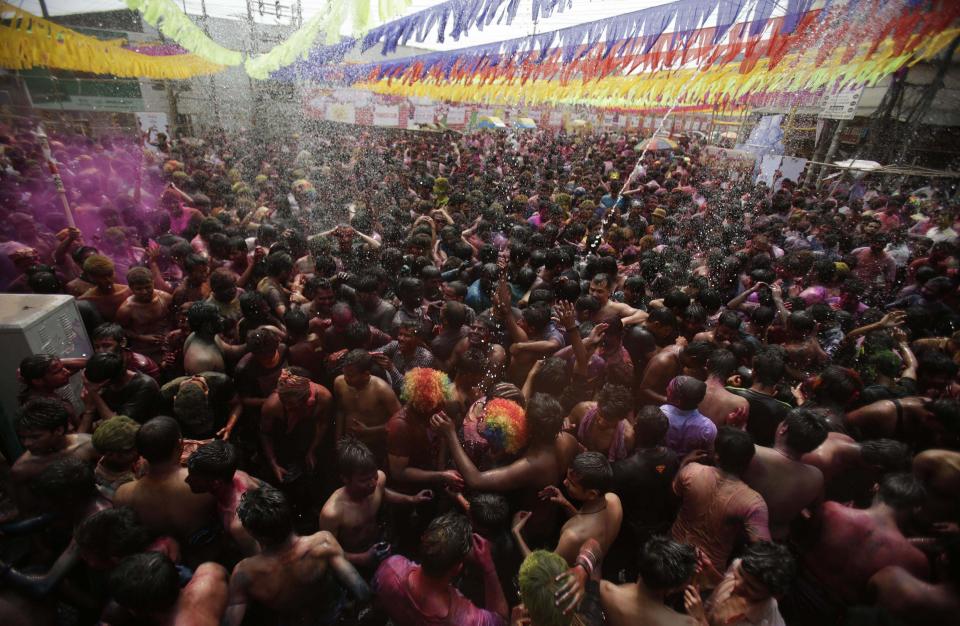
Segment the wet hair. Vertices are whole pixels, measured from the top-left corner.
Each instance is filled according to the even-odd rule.
[[[356,369],[362,372],[369,372],[373,366],[373,361],[369,351],[362,349],[352,349],[346,355],[342,363],[342,369],[349,367]]]
[[[221,330],[221,313],[217,306],[212,303],[204,301],[197,301],[192,304],[187,312],[187,320],[190,330],[194,332],[206,334],[215,334]],[[243,304],[243,300],[250,292],[245,292],[241,297],[241,305]]]
[[[672,379],[668,385],[667,390],[667,402],[682,410],[691,410],[696,408],[704,398],[706,393],[707,387],[704,382],[690,376],[681,375]]]
[[[48,373],[54,363],[60,359],[56,356],[51,354],[41,354],[43,353],[29,356],[21,360],[18,370],[20,378],[29,386],[31,381],[44,378]]]
[[[924,403],[924,408],[932,413],[934,418],[947,432],[952,433],[960,432],[960,405],[957,401],[945,398],[935,399]]]
[[[568,569],[568,565],[564,558],[554,552],[538,550],[529,554],[520,566],[518,577],[519,596],[533,623],[539,626],[569,626],[573,619],[573,615],[565,615],[557,605],[555,595],[560,583],[557,582],[557,577]]]
[[[471,495],[468,499],[470,505],[469,514],[472,521],[479,526],[485,529],[492,530],[506,529],[510,522],[510,507],[505,495],[497,493],[478,493]]]
[[[741,558],[741,567],[744,572],[757,579],[767,590],[771,596],[780,596],[786,593],[797,576],[797,564],[790,551],[783,545],[767,541],[762,541],[748,545]]]
[[[472,528],[466,516],[456,513],[448,513],[432,520],[421,537],[420,548],[421,565],[423,573],[433,578],[438,578],[443,576],[456,566],[460,564],[469,553],[472,547]]]
[[[817,379],[814,394],[815,400],[820,403],[831,403],[846,406],[859,395],[862,389],[862,385],[855,373],[843,367],[832,365],[824,369]]]
[[[755,449],[753,439],[749,433],[728,426],[724,426],[718,429],[714,445],[717,455],[717,466],[726,471],[736,475],[742,475],[746,470],[755,454]]]
[[[773,386],[780,382],[783,377],[785,366],[784,360],[780,350],[767,348],[760,351],[753,357],[752,366],[752,372],[755,379],[762,384],[766,386]]]
[[[930,350],[922,353],[918,358],[917,376],[921,381],[931,375],[942,375],[949,378],[955,378],[958,371],[958,366],[949,356],[938,350]]]
[[[776,311],[771,307],[762,305],[753,309],[750,314],[750,320],[758,326],[765,327],[771,325],[776,316]]]
[[[691,545],[674,541],[664,536],[654,536],[645,543],[641,551],[638,564],[639,578],[647,588],[656,591],[664,591],[678,588],[686,584],[695,573],[697,558],[695,549]]]
[[[173,562],[165,555],[158,552],[144,552],[126,557],[111,573],[109,579],[109,587],[113,598],[120,605],[136,612],[158,612],[167,610],[175,605],[179,597],[180,591],[179,575]]]
[[[669,292],[664,296],[663,301],[664,307],[673,311],[680,310],[686,310],[690,303],[690,297],[680,290],[674,289]]]
[[[249,332],[247,336],[247,347],[250,352],[256,354],[258,353],[263,354],[277,350],[280,344],[280,339],[275,333],[267,329],[262,328],[258,328]]]
[[[294,266],[294,261],[292,257],[285,252],[273,252],[266,257],[265,264],[266,273],[272,277],[276,277],[292,270]]]
[[[603,283],[605,288],[612,290],[615,283],[614,278],[610,275],[606,273],[601,272],[594,275],[590,282],[593,283]]]
[[[275,488],[265,485],[259,489],[247,491],[242,497],[237,512],[239,518],[243,526],[259,543],[267,545],[275,545],[281,543],[294,531],[292,510],[284,495]]]
[[[646,405],[639,410],[634,428],[637,448],[655,447],[662,444],[669,429],[669,420],[664,412],[657,405]]]
[[[95,553],[100,559],[119,559],[145,550],[151,542],[150,532],[138,520],[133,510],[126,507],[104,509],[93,514],[81,521],[74,532],[74,540],[82,550]]]
[[[174,418],[167,416],[159,416],[149,420],[141,426],[136,437],[136,447],[139,454],[150,463],[170,461],[176,450],[180,444],[181,434],[180,426]]]
[[[648,321],[654,322],[675,329],[678,325],[677,319],[674,313],[668,308],[652,308],[649,312]]]
[[[186,465],[189,471],[207,478],[228,482],[232,480],[238,467],[239,461],[239,456],[233,445],[221,440],[214,440],[209,443],[201,446],[188,457]]]
[[[705,364],[708,357],[716,348],[714,343],[706,341],[694,341],[682,349],[681,354],[681,358],[690,360],[699,364]]]
[[[600,391],[597,397],[598,408],[605,419],[617,421],[624,419],[629,415],[633,408],[633,400],[632,395],[629,389],[623,386],[610,384],[608,382]]]
[[[725,380],[737,370],[737,359],[731,351],[723,349],[719,349],[711,353],[707,361],[707,369],[709,374],[718,378],[722,381],[727,381]]]
[[[91,340],[94,341],[109,339],[116,341],[119,345],[126,345],[126,335],[123,327],[118,324],[110,322],[105,322],[96,327],[91,335]]]
[[[535,332],[541,332],[548,326],[551,320],[551,311],[548,306],[541,304],[536,304],[527,307],[522,313],[523,321]]]
[[[132,286],[137,285],[153,285],[153,277],[151,271],[144,267],[134,267],[129,269],[126,276],[128,285]]]
[[[613,478],[613,473],[610,463],[605,454],[598,452],[583,452],[575,457],[572,462],[570,468],[577,478],[581,486],[585,489],[598,491],[601,495],[610,488]]]
[[[220,292],[236,286],[237,277],[235,273],[226,267],[221,267],[214,270],[209,277],[209,284],[213,293]]]
[[[85,376],[90,382],[97,383],[108,381],[114,381],[124,374],[126,367],[122,355],[111,353],[94,353],[87,361],[84,371]]]
[[[209,262],[207,258],[200,254],[195,253],[191,253],[184,259],[184,270],[188,273],[192,272],[195,269],[202,266],[208,266]]]
[[[17,421],[17,432],[53,431],[60,428],[66,431],[69,419],[69,413],[61,401],[53,398],[39,397],[30,400],[21,407]]]
[[[882,438],[864,441],[860,445],[860,452],[863,463],[880,468],[883,473],[910,471],[913,456],[909,446],[905,443],[892,439]]]
[[[829,427],[825,418],[816,412],[808,409],[796,408],[790,411],[784,420],[786,428],[786,444],[795,453],[804,454],[815,449],[825,441],[829,431]]]
[[[30,483],[30,489],[56,503],[75,502],[81,502],[92,497],[96,494],[96,484],[93,470],[90,464],[78,458],[69,457],[55,461],[43,469]]]
[[[336,450],[337,467],[340,475],[344,477],[352,477],[364,474],[377,473],[378,469],[376,458],[366,444],[353,437],[345,437],[337,443]]]
[[[899,511],[905,511],[921,505],[926,500],[926,489],[920,480],[910,472],[888,474],[881,479],[877,496],[880,501]]]
[[[296,337],[305,337],[309,332],[309,319],[302,309],[290,309],[284,314],[283,321],[289,336]]]
[[[467,317],[466,307],[462,303],[454,301],[447,301],[443,306],[441,313],[441,318],[445,323],[454,328],[460,328],[466,323]]]
[[[544,393],[534,393],[526,405],[526,417],[528,430],[531,443],[548,442],[556,438],[563,424],[564,413],[559,401],[551,395]]]

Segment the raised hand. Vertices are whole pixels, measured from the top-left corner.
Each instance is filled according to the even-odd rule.
[[[567,331],[572,331],[576,326],[576,313],[574,305],[567,301],[559,301],[554,307],[555,314],[552,319]]]

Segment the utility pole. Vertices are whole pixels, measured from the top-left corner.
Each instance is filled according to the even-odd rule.
[[[45,0],[39,0],[39,4],[41,9],[42,17],[46,19],[50,17],[49,14],[46,4]]]
[[[840,120],[834,130],[832,138],[823,161],[825,163],[831,163],[839,147],[841,137],[843,132],[847,126],[849,120]],[[817,178],[818,184],[827,168],[820,166]]]

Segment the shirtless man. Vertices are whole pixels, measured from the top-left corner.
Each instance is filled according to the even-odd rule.
[[[385,467],[386,457],[386,425],[392,415],[401,409],[400,403],[391,386],[382,379],[371,375],[373,358],[367,350],[357,349],[347,353],[343,363],[343,373],[334,380],[334,395],[336,402],[336,433],[338,442],[347,433],[360,439],[374,454],[380,467]]]
[[[69,414],[61,401],[53,398],[34,398],[22,407],[17,423],[17,433],[22,445],[28,450],[16,460],[11,469],[11,476],[14,486],[14,493],[23,513],[29,508],[32,500],[28,484],[48,466],[57,461],[70,458],[80,459],[92,467],[99,457],[91,442],[91,434],[66,434]]]
[[[109,579],[109,586],[114,602],[108,605],[100,623],[107,626],[218,626],[227,606],[227,571],[223,566],[212,562],[202,563],[194,572],[189,582],[181,590],[179,573],[173,562],[165,555],[158,552],[145,552],[126,557],[112,572]]]
[[[882,481],[871,506],[866,509],[854,509],[832,501],[823,502],[815,517],[815,522],[819,522],[820,530],[817,542],[803,554],[804,564],[833,604],[855,605],[864,601],[868,582],[873,575],[888,566],[897,565],[919,578],[929,579],[929,566],[927,557],[904,536],[901,526],[908,521],[914,509],[922,504],[925,494],[921,484],[912,474],[888,474]],[[818,616],[822,623],[828,623],[828,617],[818,610]]]
[[[801,381],[816,373],[829,359],[829,355],[824,352],[817,338],[817,323],[810,314],[804,311],[792,312],[787,319],[786,324],[788,338],[783,344],[786,354],[786,369],[789,376],[795,380]]]
[[[699,621],[693,617],[678,612],[666,605],[666,597],[683,590],[687,604],[693,597],[693,588],[689,586],[697,568],[697,554],[693,546],[676,542],[661,536],[650,538],[644,546],[639,559],[639,577],[635,583],[618,585],[606,580],[600,582],[600,598],[608,623],[612,626],[634,626],[640,624],[647,626],[707,626],[706,620]]]
[[[211,526],[219,526],[216,511],[216,500],[211,494],[195,494],[187,483],[188,470],[179,464],[183,443],[179,426],[172,417],[160,416],[147,421],[139,430],[136,437],[137,451],[148,463],[146,474],[135,481],[123,484],[117,489],[114,499],[115,506],[128,506],[136,512],[141,522],[152,532],[158,535],[171,535],[182,544],[185,556],[205,543],[205,534]]]
[[[935,527],[941,524],[960,521],[960,452],[943,449],[930,449],[916,455],[913,460],[913,473],[925,485],[927,492],[927,501],[924,507],[925,521],[933,522]]]
[[[281,493],[268,487],[244,493],[238,512],[244,527],[260,545],[260,554],[242,560],[234,569],[230,580],[228,605],[223,622],[225,626],[239,626],[243,620],[249,602],[254,601],[276,615],[281,624],[333,624],[338,619],[343,599],[341,585],[363,603],[371,592],[357,571],[346,558],[342,549],[332,534],[326,531],[307,536],[294,535],[292,510]],[[331,571],[337,580],[330,576]]]
[[[624,303],[610,300],[610,296],[616,282],[614,278],[606,274],[600,273],[594,276],[589,286],[589,295],[597,299],[601,307],[594,317],[594,321],[601,321],[609,317],[616,317],[620,318],[624,326],[644,323],[648,316],[646,311],[635,309]]]
[[[768,506],[770,534],[774,540],[783,540],[789,535],[791,522],[805,509],[813,510],[823,497],[824,479],[819,469],[800,460],[802,456],[818,447],[827,437],[828,427],[824,418],[812,411],[800,408],[792,410],[778,428],[773,449],[756,445],[756,452],[743,478],[744,482],[763,497]]]
[[[449,372],[455,372],[460,360],[468,350],[478,350],[486,354],[488,361],[488,366],[495,375],[501,371],[506,361],[506,352],[503,347],[492,340],[493,333],[498,327],[498,320],[487,314],[481,314],[467,327],[467,336],[459,340],[445,365],[445,370]]]
[[[188,472],[185,481],[194,494],[212,494],[216,500],[216,507],[224,528],[238,545],[244,556],[251,556],[258,552],[257,543],[243,527],[237,514],[241,497],[248,491],[262,488],[263,482],[236,468],[239,460],[235,447],[225,441],[215,440],[200,447],[190,455],[186,464]]]
[[[736,357],[728,350],[720,349],[711,353],[707,360],[706,395],[697,407],[700,413],[709,418],[718,428],[728,424],[735,427],[740,427],[748,423],[750,405],[748,400],[726,390],[726,382],[736,370],[738,365]]]
[[[154,289],[152,274],[147,268],[134,267],[127,274],[127,282],[133,294],[121,305],[117,312],[116,321],[124,328],[129,339],[131,349],[147,356],[156,361],[162,357],[161,345],[165,334],[170,330],[170,311],[172,296],[165,292]]]
[[[330,532],[342,546],[346,558],[358,569],[372,573],[373,569],[389,554],[390,544],[380,544],[381,532],[378,525],[380,511],[384,504],[417,504],[430,501],[434,494],[429,490],[423,490],[413,496],[399,493],[386,487],[386,474],[378,469],[376,458],[367,446],[353,438],[340,439],[337,448],[337,467],[344,486],[336,490],[323,506],[319,518],[319,530]]]
[[[313,472],[317,462],[316,453],[329,425],[328,410],[331,403],[331,394],[326,388],[309,380],[299,368],[282,370],[275,390],[264,402],[261,413],[260,439],[264,454],[277,480],[282,483],[290,472]]]
[[[574,458],[563,484],[570,496],[583,503],[579,509],[575,508],[562,494],[556,486],[548,486],[541,491],[540,497],[559,505],[569,517],[561,530],[559,541],[554,551],[565,559],[571,567],[575,564],[582,545],[589,539],[595,539],[599,545],[599,552],[596,556],[598,567],[594,574],[599,577],[599,567],[607,551],[619,533],[623,515],[622,507],[619,496],[606,490],[611,486],[613,475],[609,462],[604,454],[597,452],[584,452]],[[531,516],[530,512],[522,511],[514,518],[513,534],[525,558],[531,552],[522,535],[522,530]]]
[[[81,295],[77,300],[89,301],[97,310],[105,321],[114,322],[118,308],[133,294],[127,286],[114,283],[115,271],[113,260],[101,255],[92,255],[86,259],[83,266],[84,272],[95,285]]]
[[[911,461],[911,451],[905,443],[890,439],[877,439],[858,442],[847,435],[831,431],[822,444],[801,457],[801,462],[818,468],[823,475],[826,499],[841,502],[861,502],[866,498],[865,506],[871,499],[870,490],[886,473],[908,471]]]
[[[953,400],[942,399],[936,400],[918,396],[913,396],[898,399],[881,400],[851,411],[846,416],[846,425],[863,438],[887,437],[897,439],[912,444],[934,444],[938,434],[947,429],[955,431],[960,423],[960,404]]]
[[[184,356],[183,360],[185,374],[193,375],[208,371],[225,373],[227,360],[223,350],[225,344],[217,335],[225,330],[223,318],[215,305],[204,302],[195,302],[190,307],[187,313],[187,319],[191,333],[187,338],[183,350]]]
[[[642,378],[636,391],[639,404],[650,404],[661,405],[667,402],[666,388],[669,383],[673,378],[681,374],[691,375],[702,380],[706,378],[705,369],[706,361],[709,355],[714,349],[713,343],[705,342],[694,342],[684,347],[674,344],[664,347],[649,360],[644,370]]]
[[[725,311],[718,316],[717,325],[711,330],[700,332],[693,336],[693,341],[707,341],[712,343],[721,348],[727,348],[732,343],[740,339],[741,335],[741,320],[739,316],[732,311]]]
[[[565,429],[575,435],[583,446],[589,451],[603,452],[611,462],[622,460],[631,454],[634,448],[635,440],[633,427],[630,422],[633,411],[631,392],[625,387],[617,385],[607,384],[600,391],[595,402],[582,402],[574,407],[565,422]]]
[[[511,464],[482,472],[478,470],[459,442],[453,422],[445,416],[433,416],[431,426],[439,430],[445,437],[448,450],[464,482],[470,489],[481,492],[518,492],[521,500],[534,516],[529,528],[537,533],[537,539],[529,542],[538,547],[542,541],[551,541],[557,526],[556,510],[550,501],[539,497],[545,488],[558,486],[566,475],[571,462],[580,447],[574,436],[561,431],[563,418],[562,409],[558,401],[550,395],[537,393],[532,396],[525,407],[529,441],[523,456]]]
[[[940,583],[934,584],[921,579],[899,566],[892,566],[882,569],[869,580],[869,590],[876,599],[878,605],[905,623],[921,626],[937,626],[954,622],[960,610],[960,542],[952,541],[947,544],[945,552],[934,565],[938,569],[945,570],[935,579]]]

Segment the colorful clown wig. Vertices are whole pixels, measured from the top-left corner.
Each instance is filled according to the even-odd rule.
[[[484,408],[483,419],[478,425],[477,429],[479,434],[490,443],[492,451],[497,452],[502,451],[512,455],[518,453],[526,447],[528,440],[525,414],[523,408],[516,403],[502,398],[494,398],[487,402]]]
[[[430,368],[413,368],[405,374],[402,389],[401,400],[419,413],[429,413],[442,409],[444,403],[453,398],[453,386],[448,376],[443,372]]]

